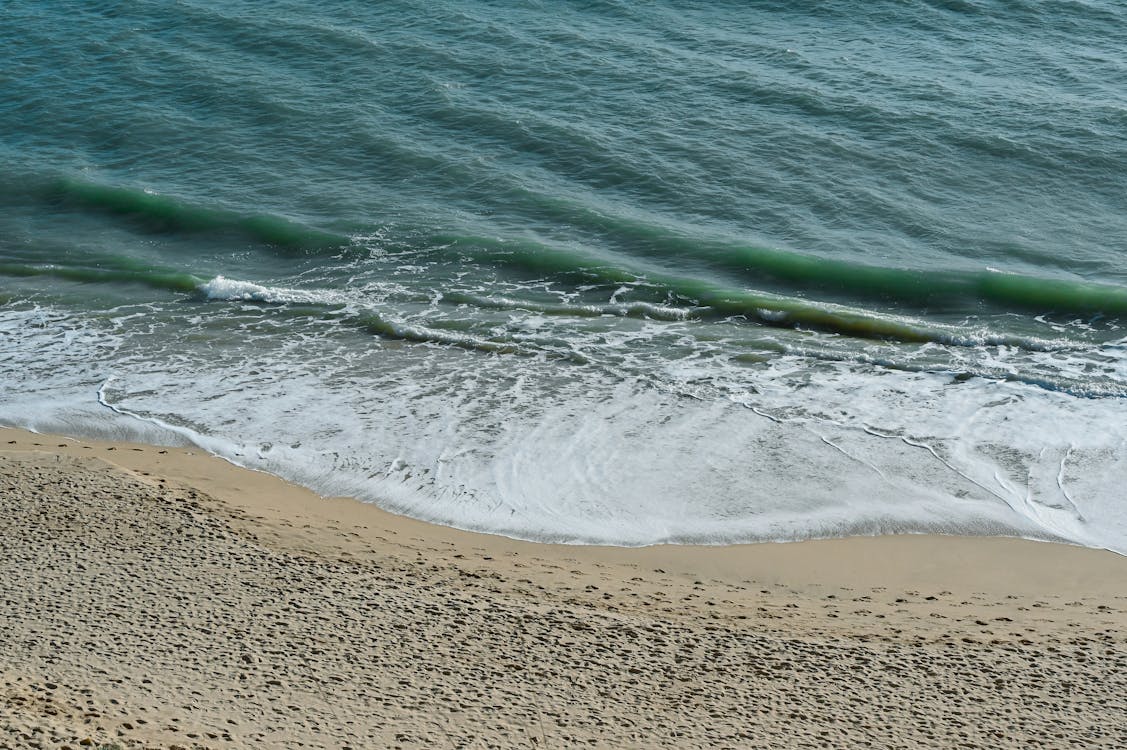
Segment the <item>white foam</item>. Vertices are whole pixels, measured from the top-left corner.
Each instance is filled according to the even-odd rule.
[[[340,302],[339,295],[325,290],[303,290],[265,286],[253,282],[228,279],[220,275],[199,286],[199,291],[209,299],[218,300],[275,303],[308,303],[319,304]]]
[[[957,381],[948,374],[783,354],[750,367],[738,364],[723,345],[688,339],[689,327],[700,323],[594,318],[578,329],[574,322],[516,310],[506,329],[531,348],[569,335],[566,345],[591,360],[590,366],[563,365],[548,358],[490,354],[371,337],[362,347],[335,337],[340,328],[298,319],[258,332],[252,348],[235,336],[200,350],[191,342],[222,310],[201,317],[189,309],[160,329],[160,317],[121,310],[122,327],[95,317],[85,322],[51,310],[0,311],[0,423],[166,442],[190,441],[240,464],[273,472],[328,494],[350,494],[423,519],[532,539],[629,544],[678,541],[706,543],[898,532],[989,533],[1063,539],[1127,552],[1127,514],[1120,492],[1127,473],[1127,398],[1082,398],[1001,377]],[[1078,377],[1102,362],[1107,378],[1123,380],[1127,354],[1112,346],[1077,359],[1070,352],[977,351],[976,365],[1001,371],[1020,360],[1025,371],[1056,369],[1060,377]],[[285,290],[215,278],[213,290],[239,300],[276,301]],[[693,355],[669,360],[663,352],[692,345]],[[433,331],[399,329],[400,337],[430,337]],[[921,358],[944,355],[930,344],[917,349]],[[456,339],[470,333],[437,331]]]

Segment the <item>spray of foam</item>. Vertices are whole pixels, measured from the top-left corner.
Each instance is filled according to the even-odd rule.
[[[266,286],[247,281],[233,280],[220,275],[199,286],[199,290],[208,300],[240,301],[270,303],[288,303],[329,304],[343,301],[336,293],[326,290],[306,290],[283,288]]]

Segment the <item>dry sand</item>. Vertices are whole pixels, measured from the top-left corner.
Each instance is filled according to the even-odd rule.
[[[0,748],[66,747],[225,748],[238,747],[425,748],[894,747],[1127,747],[1127,559],[1105,552],[1025,541],[918,536],[715,548],[658,547],[639,550],[541,545],[429,526],[347,499],[329,499],[191,450],[94,442],[0,429]]]

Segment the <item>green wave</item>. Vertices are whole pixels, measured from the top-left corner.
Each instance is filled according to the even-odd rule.
[[[637,263],[657,263],[694,274],[717,272],[740,284],[787,295],[810,294],[868,307],[875,303],[905,305],[912,309],[939,309],[964,311],[986,305],[1007,310],[1127,316],[1127,290],[1124,286],[979,270],[924,270],[878,266],[750,245],[736,240],[706,236],[644,219],[598,210],[582,201],[525,191],[518,198],[547,224],[574,227],[586,237],[589,245]],[[476,244],[537,271],[567,270],[554,248],[523,240],[507,242],[477,237],[442,237],[438,240],[459,244]],[[516,258],[520,254],[549,255],[545,258]]]
[[[682,267],[688,259],[701,271],[718,271],[738,283],[748,283],[757,289],[777,291],[782,296],[813,293],[866,307],[875,304],[894,304],[915,310],[936,309],[975,311],[984,305],[1007,311],[1127,317],[1127,287],[1076,280],[1065,280],[990,271],[928,271],[864,265],[775,250],[734,246],[716,242],[682,239],[636,223],[634,239],[642,242],[652,259],[674,261]],[[490,238],[438,236],[435,244],[448,245],[478,261],[518,267],[531,272],[605,284],[630,283],[642,280],[672,282],[674,277],[636,273],[595,257],[526,241],[504,241]],[[698,295],[693,283],[668,283],[674,293],[687,286],[687,297]]]
[[[45,198],[57,204],[95,210],[127,218],[149,231],[175,233],[202,233],[235,232],[255,242],[292,250],[321,250],[338,248],[350,244],[350,237],[316,229],[281,217],[264,214],[244,214],[224,209],[196,205],[171,196],[152,193],[140,189],[116,187],[68,179],[60,179],[51,183],[44,191]]]
[[[1101,314],[1118,317],[1127,314],[1127,287],[1073,280],[1054,279],[992,271],[926,271],[869,266],[769,250],[736,248],[720,252],[715,256],[724,267],[758,275],[768,280],[780,281],[806,291],[840,291],[850,296],[872,301],[910,303],[915,307],[963,307],[984,302],[995,307],[1028,311],[1085,314]]]
[[[52,277],[80,283],[127,283],[138,284],[167,291],[193,293],[204,280],[187,273],[158,269],[98,268],[77,267],[48,264],[0,263],[0,275],[12,277]]]
[[[638,263],[692,269],[688,275],[720,274],[722,287],[746,286],[787,297],[813,295],[866,308],[876,305],[892,305],[910,310],[975,311],[986,305],[994,310],[1127,317],[1127,287],[1076,280],[1056,279],[990,271],[937,271],[875,266],[688,236],[639,220],[607,215],[565,202],[560,205],[550,201],[541,208],[597,233],[610,247],[623,246],[620,263],[527,240],[508,241],[489,237],[439,234],[428,237],[429,246],[447,246],[477,262],[514,266],[534,274],[589,283],[624,284],[650,280],[660,284],[674,280],[628,269]],[[195,205],[170,196],[70,179],[57,179],[45,187],[45,195],[57,204],[87,208],[125,217],[151,231],[193,233],[237,233],[259,243],[284,250],[329,251],[354,244],[350,237],[317,229],[273,215],[243,215],[228,210]],[[680,294],[679,287],[693,284],[671,283],[670,292]]]

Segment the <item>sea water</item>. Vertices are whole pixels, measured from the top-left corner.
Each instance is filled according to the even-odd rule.
[[[709,543],[909,532],[992,534],[1063,540],[1127,553],[1127,9],[1119,2],[1050,0],[778,3],[485,0],[273,2],[9,0],[0,11],[0,422],[46,431],[197,445],[238,463],[438,523],[538,540],[623,544]]]

